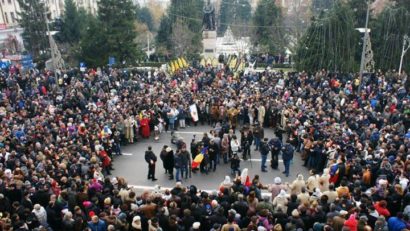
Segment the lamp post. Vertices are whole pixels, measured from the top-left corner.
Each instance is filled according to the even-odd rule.
[[[402,70],[402,66],[404,57],[407,51],[410,47],[410,37],[408,35],[404,35],[403,41],[403,45],[401,57],[399,69],[399,74],[401,74]]]
[[[49,41],[51,57],[52,61],[52,68],[53,72],[57,67],[56,66],[56,59],[53,45],[52,44],[52,39],[53,39],[50,31],[48,18],[47,16],[47,12],[44,12],[45,21],[47,30],[48,37]]]
[[[363,45],[361,58],[360,71],[359,75],[360,81],[360,86],[362,86],[362,82],[363,76],[365,57],[366,49],[366,45],[367,39],[369,35],[368,30],[368,25],[370,9],[370,1],[368,0],[367,3],[367,12],[366,16],[365,31],[363,42]]]

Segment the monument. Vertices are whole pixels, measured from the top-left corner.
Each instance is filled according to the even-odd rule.
[[[203,9],[204,16],[203,17],[203,31],[202,35],[203,39],[203,55],[207,58],[216,56],[217,33],[216,31],[215,20],[215,8],[210,2],[210,0],[208,0]]]

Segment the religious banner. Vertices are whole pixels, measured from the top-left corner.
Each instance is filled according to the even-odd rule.
[[[192,104],[189,109],[190,109],[190,113],[193,121],[196,122],[199,120],[197,108],[195,104]]]

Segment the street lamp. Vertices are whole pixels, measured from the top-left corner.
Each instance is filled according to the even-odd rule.
[[[365,32],[363,43],[362,53],[361,57],[360,72],[359,76],[360,78],[360,87],[362,84],[363,74],[365,62],[366,44],[369,33],[368,29],[368,25],[370,9],[370,1],[368,0],[367,3],[367,12],[366,17],[365,30],[364,34]]]
[[[53,72],[56,68],[56,61],[55,52],[53,52],[52,40],[52,36],[50,31],[48,18],[47,15],[48,12],[44,12],[44,16],[47,30],[47,32],[49,40],[50,50],[52,62],[52,66]]]
[[[403,45],[401,57],[399,69],[399,74],[401,74],[403,61],[405,55],[407,51],[410,47],[410,37],[408,35],[404,35],[403,41]]]

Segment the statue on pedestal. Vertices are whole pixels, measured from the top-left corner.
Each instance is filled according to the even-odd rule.
[[[203,8],[203,14],[204,12],[203,21],[203,30],[213,31],[216,29],[215,26],[215,10],[214,6],[210,3],[210,0],[208,0],[206,5]]]

